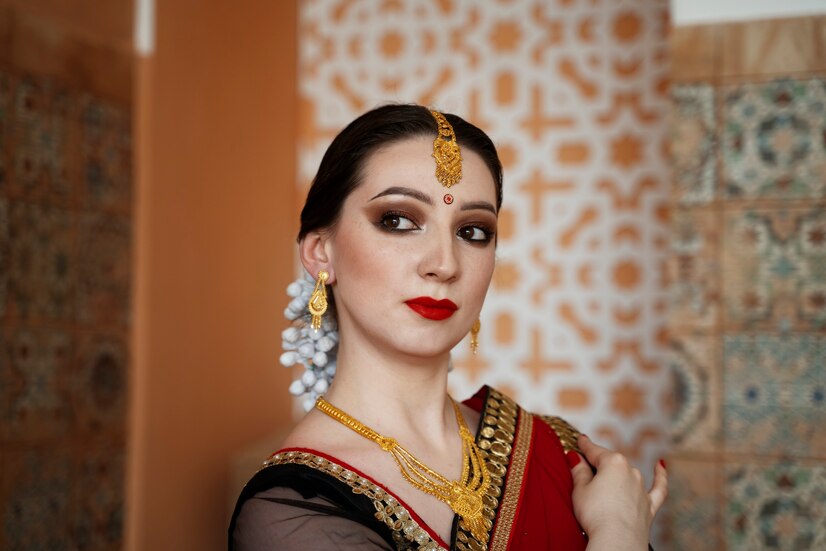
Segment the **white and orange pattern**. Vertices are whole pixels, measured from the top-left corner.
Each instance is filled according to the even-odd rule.
[[[660,0],[619,1],[615,0],[487,0],[304,0],[300,12],[300,185],[307,186],[330,139],[349,121],[372,106],[391,101],[424,103],[468,118],[492,135],[505,165],[505,203],[501,214],[497,270],[483,313],[479,355],[471,358],[466,341],[455,352],[451,388],[457,396],[467,396],[483,383],[494,385],[534,411],[561,415],[598,440],[623,451],[648,471],[666,446],[669,382],[665,366],[665,262],[668,252],[669,173],[666,153],[668,98],[667,3]]]

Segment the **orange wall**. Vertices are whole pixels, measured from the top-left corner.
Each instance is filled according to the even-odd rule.
[[[127,510],[127,549],[225,549],[229,460],[234,452],[290,420],[289,372],[278,366],[284,288],[293,275],[294,236],[298,225],[295,204],[296,5],[294,1],[248,0],[165,0],[157,3],[156,54],[137,63],[136,170],[137,194],[135,319]]]

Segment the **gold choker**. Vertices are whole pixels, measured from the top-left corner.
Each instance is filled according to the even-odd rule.
[[[478,541],[488,543],[488,523],[483,515],[483,499],[490,486],[490,476],[484,462],[484,458],[467,426],[456,402],[451,399],[456,416],[462,441],[463,464],[461,478],[457,481],[452,481],[436,472],[424,464],[399,444],[395,439],[383,436],[329,403],[322,397],[318,397],[315,407],[337,421],[365,438],[371,440],[393,456],[404,478],[414,487],[446,503],[462,520],[465,526]]]

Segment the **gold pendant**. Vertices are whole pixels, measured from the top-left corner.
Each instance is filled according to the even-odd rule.
[[[451,494],[448,503],[452,510],[460,516],[464,523],[466,528],[470,531],[474,538],[483,543],[487,543],[488,536],[484,520],[483,511],[483,504],[481,496],[457,482],[453,482],[451,489]]]

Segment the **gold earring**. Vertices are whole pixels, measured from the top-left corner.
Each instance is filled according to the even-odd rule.
[[[321,327],[321,320],[328,307],[328,304],[325,284],[329,276],[328,271],[322,270],[318,272],[318,278],[314,289],[311,295],[308,305],[309,312],[312,316],[311,321],[311,328],[316,331]]]
[[[472,353],[475,355],[477,352],[479,344],[478,343],[478,336],[481,326],[481,321],[477,318],[470,330],[470,334],[471,338],[470,345]]]

